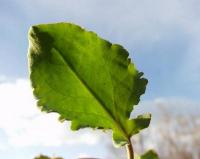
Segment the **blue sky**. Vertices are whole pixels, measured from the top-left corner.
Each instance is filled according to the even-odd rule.
[[[35,113],[29,114],[28,118],[37,115],[43,117],[33,107],[35,106],[27,82],[28,77],[27,62],[27,50],[28,46],[27,35],[28,30],[31,25],[42,23],[48,23],[64,21],[76,23],[88,29],[96,32],[102,37],[114,43],[118,43],[124,46],[129,52],[131,57],[140,71],[143,71],[145,75],[149,80],[149,84],[145,96],[142,97],[142,105],[149,106],[149,112],[153,106],[160,102],[166,103],[172,106],[181,104],[185,106],[177,109],[178,111],[184,108],[189,110],[194,109],[199,111],[200,69],[200,0],[170,0],[166,1],[152,0],[148,1],[142,0],[78,0],[62,0],[58,1],[48,0],[0,0],[0,84],[0,99],[0,107],[5,116],[9,116],[9,111],[13,108],[16,103],[13,114],[19,113],[20,115],[15,118],[11,115],[12,121],[5,117],[1,117],[0,128],[0,158],[10,159],[11,158],[19,159],[27,158],[28,154],[32,155],[38,153],[39,151],[50,154],[55,150],[55,154],[67,154],[73,158],[78,155],[79,149],[82,149],[81,153],[102,154],[101,158],[106,153],[102,145],[99,153],[92,150],[91,145],[98,147],[98,135],[94,136],[94,143],[86,143],[80,139],[76,143],[68,144],[67,141],[55,144],[48,145],[45,141],[35,141],[19,146],[17,136],[14,134],[19,131],[23,134],[21,138],[25,140],[25,133],[29,132],[27,126],[17,127],[14,129],[9,128],[3,124],[4,120],[16,125],[30,120],[22,118],[30,109],[34,109]],[[22,102],[24,94],[28,94],[26,102]],[[80,148],[82,143],[89,146],[84,149]],[[27,105],[31,105],[24,111],[19,111],[21,108],[25,109]],[[20,119],[19,123],[12,122],[16,119]],[[13,102],[7,102],[12,96]],[[58,132],[58,136],[64,135]],[[80,147],[75,151],[73,148]],[[69,154],[65,151],[69,149]],[[84,150],[89,148],[90,151]],[[63,130],[65,126],[61,126]]]

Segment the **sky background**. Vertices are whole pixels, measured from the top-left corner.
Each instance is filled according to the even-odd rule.
[[[87,155],[105,158],[107,155],[106,144],[111,142],[105,134],[97,131],[86,130],[76,133],[69,132],[69,123],[58,123],[56,114],[48,114],[40,113],[36,106],[31,90],[28,78],[27,59],[27,51],[28,45],[27,34],[30,26],[41,23],[63,22],[72,22],[82,26],[88,30],[94,31],[100,36],[114,43],[121,44],[128,50],[133,61],[136,65],[138,69],[144,73],[149,82],[146,93],[141,99],[142,101],[136,109],[139,113],[149,111],[156,115],[157,106],[161,103],[168,106],[173,112],[184,113],[200,113],[200,99],[199,101],[200,86],[200,0],[194,0],[121,0],[33,0],[0,0],[0,110],[0,158],[9,159],[24,159],[31,158],[40,153],[52,155],[60,155],[68,159],[72,159],[81,155]],[[107,141],[101,143],[105,137]]]

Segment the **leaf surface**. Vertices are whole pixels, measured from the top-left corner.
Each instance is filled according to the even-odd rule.
[[[129,119],[133,106],[138,104],[140,97],[145,91],[147,80],[142,77],[143,73],[139,72],[128,57],[128,52],[121,46],[117,44],[113,44],[99,37],[93,32],[87,31],[79,26],[69,23],[58,23],[54,24],[44,24],[31,27],[29,34],[29,61],[30,77],[35,95],[38,101],[38,105],[43,111],[50,112],[56,112],[60,114],[60,120],[71,120],[71,130],[77,130],[81,128],[89,127],[101,129],[112,129],[114,142],[119,146],[128,143],[129,139],[132,135],[137,133],[142,129],[148,127],[151,118],[150,114],[141,115],[134,119]]]

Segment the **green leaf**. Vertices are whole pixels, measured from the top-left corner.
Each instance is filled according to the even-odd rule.
[[[136,154],[135,159],[159,159],[158,155],[157,154],[154,150],[150,150],[148,151],[144,154],[141,156],[137,156]]]
[[[141,115],[134,119],[129,119],[133,106],[138,104],[140,97],[145,91],[147,80],[142,78],[143,74],[137,70],[135,66],[128,57],[128,52],[121,46],[117,44],[113,44],[99,37],[94,33],[86,30],[76,25],[68,23],[58,23],[54,24],[44,24],[31,27],[29,33],[29,59],[30,77],[35,95],[38,101],[38,105],[43,111],[50,112],[56,112],[60,114],[60,120],[71,120],[71,130],[77,130],[81,128],[89,127],[101,129],[112,129],[114,142],[119,146],[123,145],[129,142],[129,138],[134,134],[139,132],[142,129],[148,127],[151,118],[150,114]]]

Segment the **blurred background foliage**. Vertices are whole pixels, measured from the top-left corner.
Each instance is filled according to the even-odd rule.
[[[159,118],[155,119],[150,127],[141,133],[133,137],[132,141],[134,145],[135,151],[141,154],[146,150],[150,148],[155,149],[158,154],[160,159],[200,159],[200,117],[197,115],[193,115],[189,114],[187,115],[183,114],[179,114],[175,115],[165,106],[159,106],[160,110],[159,111]],[[126,159],[125,153],[126,152],[122,153],[123,149],[118,150],[113,148],[113,146],[107,145],[113,155],[117,158]]]

